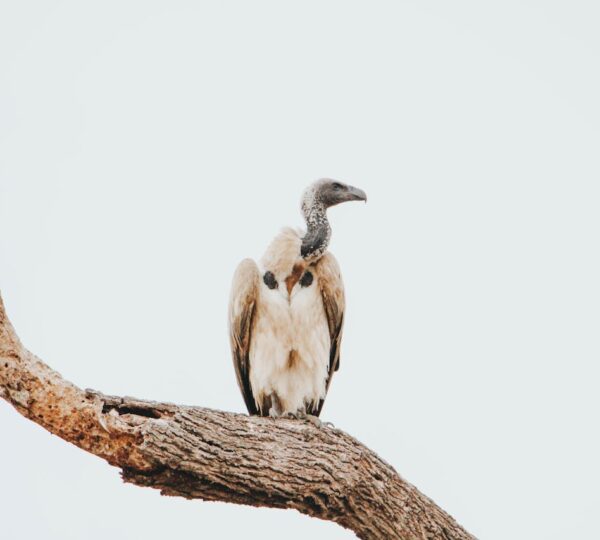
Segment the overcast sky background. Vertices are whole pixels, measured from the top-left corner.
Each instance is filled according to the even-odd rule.
[[[299,194],[314,179],[327,175],[356,185],[368,192],[369,204],[348,204],[331,210],[332,248],[341,265],[347,290],[347,315],[340,370],[333,382],[322,416],[366,443],[481,539],[600,539],[599,327],[600,323],[600,152],[599,6],[592,1],[196,2],[61,2],[2,1],[0,5],[0,288],[13,323],[25,345],[72,382],[107,392],[243,412],[228,348],[226,309],[232,272],[242,257],[258,257],[282,225],[300,226]],[[59,540],[244,538],[353,538],[349,531],[296,513],[160,497],[156,491],[123,485],[116,469],[45,432],[0,402],[0,518],[3,539]]]

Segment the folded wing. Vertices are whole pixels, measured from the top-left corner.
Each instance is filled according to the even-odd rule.
[[[229,324],[230,340],[234,365],[238,384],[243,395],[249,414],[255,415],[259,412],[251,389],[249,371],[250,373],[249,354],[253,325],[259,291],[260,274],[256,263],[250,259],[244,259],[238,266],[233,278],[229,307]]]
[[[342,336],[345,307],[345,296],[343,283],[339,266],[334,256],[327,251],[315,265],[315,271],[322,298],[324,309],[328,324],[331,343],[328,373],[326,384],[327,391],[334,372],[339,369],[340,359],[340,347]],[[322,398],[310,413],[318,416],[323,406],[324,400]]]

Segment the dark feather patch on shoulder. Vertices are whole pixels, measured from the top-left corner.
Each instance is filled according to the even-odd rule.
[[[308,287],[312,284],[313,280],[313,275],[310,271],[306,271],[302,277],[300,281],[300,285],[303,287]]]
[[[278,288],[278,283],[274,275],[271,271],[266,271],[263,277],[263,280],[265,284],[268,288],[272,290]]]

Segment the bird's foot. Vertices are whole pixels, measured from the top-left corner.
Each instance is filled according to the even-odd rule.
[[[311,423],[316,427],[320,429],[325,427],[334,428],[334,424],[330,422],[324,422],[320,420],[317,416],[305,413],[306,412],[298,412],[294,413],[287,413],[286,417],[294,418],[294,419],[307,421]]]

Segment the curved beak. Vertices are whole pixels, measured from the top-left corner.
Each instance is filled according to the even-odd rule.
[[[367,201],[367,197],[366,193],[362,190],[358,188],[352,186],[348,186],[348,200],[364,201],[366,202]]]

